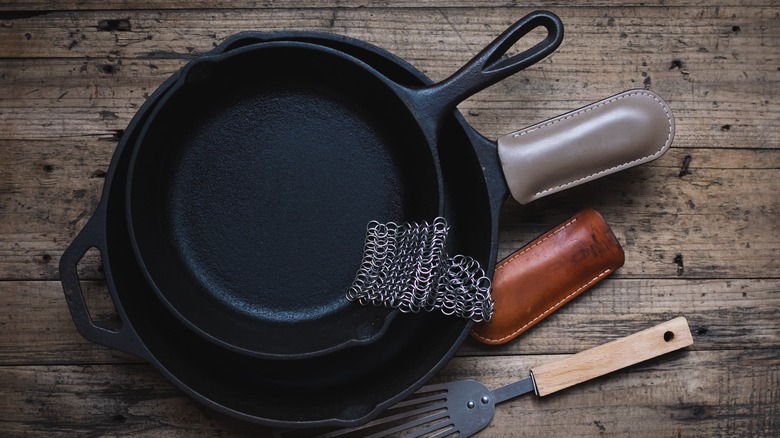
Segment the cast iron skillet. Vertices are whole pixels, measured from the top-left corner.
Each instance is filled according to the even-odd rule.
[[[95,213],[62,256],[60,266],[63,286],[72,317],[80,333],[88,340],[144,358],[187,394],[218,411],[249,421],[283,427],[354,426],[368,421],[386,408],[414,391],[431,377],[452,357],[471,329],[472,323],[463,319],[433,315],[402,315],[376,343],[306,360],[279,361],[254,358],[221,348],[197,335],[168,311],[145,281],[133,254],[125,222],[125,180],[131,152],[141,126],[162,95],[177,78],[175,74],[156,90],[131,121],[117,147],[108,172],[100,203]],[[497,213],[506,191],[487,191],[486,179],[493,188],[502,185],[494,144],[470,129],[458,112],[453,112],[446,122],[452,142],[440,154],[444,173],[445,192],[454,229],[465,229],[469,232],[451,234],[450,242],[458,252],[472,254],[491,271],[495,261]],[[431,83],[426,77],[398,57],[364,42],[337,35],[303,32],[239,34],[227,40],[212,53],[275,40],[305,41],[331,47],[360,58],[397,82],[411,85]],[[88,248],[100,249],[107,286],[123,325],[118,331],[110,331],[95,325],[91,320],[79,286],[76,265]],[[451,185],[458,194],[449,193]]]
[[[223,347],[256,357],[294,359],[330,353],[349,345],[375,341],[385,329],[389,309],[363,308],[343,299],[361,260],[366,225],[372,220],[401,222],[427,220],[447,213],[439,152],[454,142],[470,141],[460,126],[448,124],[455,106],[470,95],[542,59],[557,48],[563,36],[560,19],[547,12],[535,12],[518,21],[451,77],[435,85],[410,87],[395,82],[362,61],[336,49],[310,43],[283,41],[242,47],[223,53],[200,57],[189,64],[151,112],[140,133],[129,163],[126,200],[128,232],[142,273],[171,312],[194,331]],[[501,58],[519,39],[540,26],[549,32],[543,41],[515,56]]]

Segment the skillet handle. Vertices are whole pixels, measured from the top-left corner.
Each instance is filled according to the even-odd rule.
[[[547,11],[536,11],[527,15],[512,25],[450,77],[422,91],[426,95],[425,102],[430,105],[429,110],[431,114],[445,114],[453,110],[455,106],[470,96],[534,64],[547,56],[557,49],[562,42],[564,34],[562,21],[554,14]],[[525,51],[507,58],[502,58],[510,48],[523,37],[538,27],[543,27],[548,31],[545,39]]]
[[[77,265],[87,251],[93,247],[99,250],[104,271],[108,273],[105,256],[107,247],[105,237],[105,209],[101,206],[64,252],[61,257],[59,267],[61,281],[71,316],[80,334],[89,341],[144,358],[148,357],[145,348],[137,335],[130,325],[124,319],[119,330],[114,331],[95,325],[89,313],[88,307],[85,301],[77,271]],[[115,296],[111,293],[111,298],[119,313]]]

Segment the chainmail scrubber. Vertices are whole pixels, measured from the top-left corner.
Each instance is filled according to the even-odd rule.
[[[444,218],[438,216],[433,222],[383,223],[373,221],[368,224],[362,263],[347,294],[348,299],[364,305],[384,306],[398,309],[403,312],[414,312],[439,310],[445,314],[471,319],[476,322],[490,321],[493,311],[493,301],[491,297],[491,283],[477,260],[465,255],[447,256],[446,239],[449,228]]]

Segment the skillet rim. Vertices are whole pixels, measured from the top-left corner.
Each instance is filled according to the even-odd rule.
[[[178,71],[178,77],[150,110],[148,117],[140,127],[140,131],[133,145],[129,161],[125,186],[125,220],[134,255],[144,277],[159,298],[174,315],[194,332],[211,342],[243,354],[259,358],[289,360],[312,358],[340,351],[352,347],[370,345],[383,337],[392,322],[400,313],[397,309],[377,308],[366,309],[379,317],[371,320],[381,320],[381,327],[368,337],[345,336],[343,341],[314,351],[286,352],[272,352],[246,348],[214,335],[184,315],[178,307],[168,299],[166,292],[162,289],[149,269],[138,240],[133,211],[133,179],[143,175],[137,168],[137,158],[144,145],[144,141],[155,121],[165,106],[180,90],[188,85],[188,77],[201,68],[255,52],[282,49],[311,51],[335,58],[340,62],[346,62],[360,70],[362,75],[378,81],[401,103],[421,131],[426,142],[423,155],[430,158],[432,168],[431,177],[427,178],[431,184],[435,182],[436,186],[430,193],[436,197],[438,215],[443,216],[445,211],[444,185],[440,160],[435,142],[430,133],[424,129],[425,125],[397,92],[403,85],[397,83],[359,58],[331,47],[306,41],[290,40],[274,40],[261,43],[251,44],[214,54],[217,49],[195,58]],[[355,44],[361,40],[339,38],[341,42],[353,45],[398,64],[395,56],[388,52],[380,53],[365,45]],[[310,33],[303,32],[299,35],[304,38],[316,39],[321,35],[341,35],[314,32]],[[420,81],[423,87],[432,83],[426,76],[426,81]],[[415,69],[408,63],[399,67]],[[238,39],[219,45],[226,47]]]

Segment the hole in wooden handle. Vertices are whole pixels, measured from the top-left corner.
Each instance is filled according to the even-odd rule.
[[[665,342],[669,342],[673,340],[674,338],[674,333],[670,331],[666,331],[663,336],[663,338]]]

